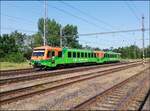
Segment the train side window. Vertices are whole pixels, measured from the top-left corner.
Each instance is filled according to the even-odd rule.
[[[85,53],[85,58],[87,58],[87,53]]]
[[[68,58],[71,58],[71,52],[68,52]]]
[[[49,51],[48,50],[47,57],[51,57],[51,52]]]
[[[88,58],[90,58],[90,53],[88,53]]]
[[[106,59],[107,58],[107,54],[105,54]]]
[[[76,58],[76,52],[73,52],[73,57]]]
[[[94,53],[94,57],[96,58],[96,53]]]
[[[55,51],[52,51],[52,57],[55,56]]]
[[[77,58],[80,58],[80,52],[77,52]]]
[[[62,51],[59,51],[58,53],[58,57],[62,57]]]
[[[81,52],[81,56],[83,59],[83,52]]]
[[[91,57],[93,58],[93,53],[91,53]]]

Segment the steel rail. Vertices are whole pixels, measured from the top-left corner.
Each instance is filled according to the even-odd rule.
[[[19,75],[26,74],[37,71],[42,71],[37,68],[27,68],[25,69],[20,69],[6,70],[0,70],[0,77],[10,76]],[[120,64],[135,63],[133,62],[121,62],[117,63],[113,63],[105,64],[98,65],[100,64],[91,65],[93,64],[86,66],[86,65],[74,67],[69,68],[71,67],[63,67],[63,68],[64,69],[68,70],[67,69],[69,70],[72,69],[76,68],[74,69],[78,68],[82,68],[86,67],[84,68],[88,67],[99,66],[111,65],[115,64],[113,65],[117,64],[115,65]],[[59,69],[63,69],[61,68],[56,69],[54,70],[56,71],[61,70]],[[46,71],[54,71],[53,69],[51,70],[52,69],[48,70]],[[140,62],[139,60],[138,62]]]
[[[43,86],[49,84],[47,85],[52,85],[52,82],[40,84],[33,86],[23,88],[19,89],[12,90],[3,92],[0,93],[1,101],[0,99],[0,104],[4,104],[9,103],[14,101],[19,100],[39,94],[49,91],[55,90],[61,88],[65,86],[65,87],[75,83],[81,82],[87,80],[98,77],[111,74],[114,72],[116,72],[127,69],[133,67],[137,66],[138,65],[142,65],[139,63],[137,64],[133,64],[124,66],[116,67],[118,68],[109,69],[101,71],[96,72],[95,74],[95,71],[93,75],[93,73],[89,73],[88,75],[82,75],[69,78],[63,79],[63,80],[53,81],[53,83],[55,83],[60,82],[59,84],[54,84],[53,86],[45,88],[42,87]],[[21,92],[26,92],[29,91],[29,93],[18,95],[14,97],[9,97],[9,95],[18,94]],[[41,88],[40,90],[36,91],[32,91],[32,89],[35,90],[33,89],[39,88],[40,86]],[[65,81],[64,80],[69,80],[69,81],[62,83],[61,82],[61,81]],[[8,99],[7,97],[8,95]],[[71,79],[73,80],[70,80]]]
[[[18,76],[14,77],[13,75],[13,77],[3,78],[1,76],[0,82],[0,86],[7,84],[20,82],[27,81],[40,78],[40,79],[43,78],[55,76],[65,74],[69,74],[71,71],[71,73],[76,72],[86,71],[89,70],[99,68],[109,67],[110,65],[110,67],[113,66],[128,64],[133,64],[131,63],[119,63],[115,64],[108,64],[95,66],[85,67],[75,68],[63,70],[50,71],[46,71],[40,72],[38,74],[38,72],[34,74],[26,74],[22,76]]]
[[[71,108],[71,110],[83,110],[84,109],[89,110],[85,108],[87,107],[85,106],[88,106],[93,103],[97,101],[95,100],[102,100],[102,98],[106,98],[105,99],[107,102],[107,97],[111,97],[107,95],[113,95],[113,91],[116,93],[115,91],[120,88],[124,86],[131,81],[132,81],[138,77],[138,76],[143,74],[148,68],[149,70],[149,67],[144,70],[140,72],[135,75],[134,75],[123,81],[118,84],[117,84],[106,90],[98,94],[93,97],[92,97],[89,99],[75,106],[76,107]],[[120,95],[124,93],[122,92],[117,92],[117,94],[116,94],[120,101],[120,97],[118,96],[122,96]],[[107,104],[110,104],[108,101]],[[143,87],[142,85],[140,88]],[[146,76],[145,79],[147,79]],[[121,102],[122,104],[124,103],[122,102]],[[110,107],[109,107],[109,108],[113,109]],[[141,81],[140,83],[142,83]],[[122,89],[121,91],[123,91]],[[128,97],[127,99],[129,99]],[[108,108],[107,110],[109,110]]]

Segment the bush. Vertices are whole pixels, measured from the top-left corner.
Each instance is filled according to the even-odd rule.
[[[32,53],[32,49],[26,49],[26,52],[25,50],[23,56],[28,60],[32,59],[31,58]]]
[[[20,63],[26,61],[26,60],[23,55],[22,53],[13,53],[9,54],[0,60],[2,61],[11,62]]]

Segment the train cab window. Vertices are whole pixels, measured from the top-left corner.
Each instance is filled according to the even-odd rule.
[[[68,58],[71,58],[71,52],[68,52]]]
[[[76,58],[76,52],[73,52],[73,57]]]
[[[51,52],[49,51],[48,50],[47,57],[51,57]]]
[[[87,58],[87,53],[85,53],[85,58]]]
[[[58,53],[58,57],[62,57],[62,51],[59,51]]]
[[[80,52],[77,52],[77,58],[80,58]]]
[[[83,59],[84,54],[83,56],[83,52],[81,52],[81,56]]]

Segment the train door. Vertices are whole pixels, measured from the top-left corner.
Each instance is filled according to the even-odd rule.
[[[55,64],[55,50],[52,50],[51,53],[52,60],[52,64]]]

